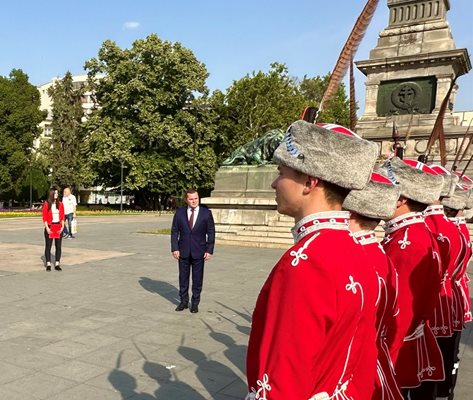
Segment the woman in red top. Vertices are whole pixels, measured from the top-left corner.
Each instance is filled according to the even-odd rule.
[[[55,242],[55,268],[57,271],[61,271],[60,263],[61,253],[62,234],[64,227],[64,207],[58,198],[58,190],[52,186],[47,193],[47,198],[43,205],[42,212],[42,217],[44,226],[45,248],[46,271],[51,271],[51,250],[53,239]]]

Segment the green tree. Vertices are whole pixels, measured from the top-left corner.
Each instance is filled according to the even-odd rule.
[[[125,189],[135,194],[136,202],[146,208],[155,208],[172,194],[177,194],[190,185],[208,189],[212,186],[216,167],[216,158],[213,147],[215,136],[212,120],[212,113],[205,109],[207,90],[205,83],[208,74],[204,64],[198,61],[192,52],[180,44],[161,40],[157,35],[153,34],[146,38],[135,41],[130,49],[122,49],[112,41],[104,42],[96,57],[86,62],[85,67],[88,71],[90,84],[100,106],[91,116],[87,123],[87,147],[89,151],[89,170],[96,183],[111,187],[119,187],[121,163],[125,166]]]
[[[40,95],[36,87],[30,84],[27,76],[22,70],[13,69],[8,78],[0,76],[0,198],[5,199],[16,197],[21,189],[22,183],[29,170],[33,141],[40,133],[37,125],[44,119],[44,113],[40,111]]]
[[[349,99],[346,94],[345,85],[342,83],[338,89],[334,97],[328,101],[323,110],[318,117],[318,121],[336,123],[348,127],[350,123],[349,118]],[[319,76],[312,78],[304,77],[299,85],[299,90],[308,105],[318,106],[322,98],[324,92],[328,84],[330,74],[321,77]]]
[[[81,149],[81,145],[84,139],[84,131],[82,121],[84,114],[81,99],[83,92],[83,88],[74,88],[72,74],[68,71],[62,79],[57,81],[48,89],[48,93],[52,101],[52,133],[50,142],[46,144],[44,151],[49,164],[52,170],[52,182],[62,187],[70,185],[77,189],[82,182],[83,156]]]
[[[216,152],[219,156],[219,164],[238,147],[262,135],[268,131],[277,128],[285,130],[292,122],[298,119],[306,106],[317,106],[327,85],[329,76],[310,78],[304,77],[301,81],[289,76],[287,67],[283,64],[273,63],[267,73],[260,71],[234,82],[226,92],[216,91],[211,95],[210,103],[212,108],[218,116],[216,121],[218,134],[216,144]],[[318,120],[326,122],[337,122],[347,125],[349,112],[348,108],[349,104],[343,85],[341,86],[333,100],[328,103],[326,108],[320,115]]]

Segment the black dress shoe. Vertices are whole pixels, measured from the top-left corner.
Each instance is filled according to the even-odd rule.
[[[198,305],[196,305],[192,304],[190,308],[190,312],[193,313],[198,313]]]
[[[175,311],[183,311],[185,309],[189,308],[188,303],[185,303],[181,302],[175,309]]]

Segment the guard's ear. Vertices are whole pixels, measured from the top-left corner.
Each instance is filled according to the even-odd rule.
[[[305,183],[305,192],[308,193],[315,189],[315,188],[319,182],[319,179],[311,176],[307,176],[307,179]]]
[[[406,198],[402,196],[398,199],[397,204],[397,208],[398,208],[406,204],[407,202],[407,198]]]

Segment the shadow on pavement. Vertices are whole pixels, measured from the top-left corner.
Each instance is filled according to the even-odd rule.
[[[145,359],[143,370],[148,377],[156,381],[157,385],[154,395],[147,393],[137,391],[137,380],[129,373],[120,369],[122,352],[118,355],[116,366],[109,374],[108,379],[112,385],[120,394],[123,400],[132,398],[142,400],[161,400],[179,398],[184,398],[187,400],[207,400],[189,385],[179,380],[176,373],[172,373],[169,367],[149,361],[135,343],[137,349]]]
[[[180,345],[177,350],[183,357],[192,362],[197,366],[195,373],[196,376],[204,388],[212,395],[223,388],[219,386],[215,386],[215,384],[224,378],[228,382],[227,386],[231,384],[232,386],[236,385],[245,388],[246,384],[236,375],[234,371],[225,365],[209,358],[200,350],[186,346]]]
[[[139,284],[146,290],[152,293],[156,293],[170,302],[175,305],[177,305],[180,303],[179,294],[179,290],[173,285],[163,281],[154,280],[146,277],[140,277]]]
[[[156,400],[161,399],[172,399],[179,395],[181,396],[185,395],[186,400],[205,400],[205,398],[189,385],[184,382],[179,380],[176,373],[171,373],[171,370],[160,364],[146,361],[143,367],[143,371],[151,378],[155,380],[159,386],[154,395]]]
[[[140,393],[136,391],[137,387],[137,381],[133,376],[126,372],[119,369],[121,365],[121,361],[122,351],[118,356],[116,364],[116,368],[111,371],[108,378],[113,387],[118,391],[123,399],[127,399],[135,395],[139,394],[141,400],[156,400],[154,397],[146,393]]]
[[[209,330],[209,336],[214,340],[226,346],[228,348],[224,352],[224,354],[229,361],[236,367],[246,376],[246,360],[247,346],[237,344],[235,340],[231,336],[227,334],[215,331],[212,327],[202,320],[203,324],[205,324]]]
[[[240,332],[244,334],[249,336],[251,328],[250,326],[237,324],[236,322],[222,314],[218,312],[216,313],[222,318],[235,325],[236,329]],[[220,302],[216,301],[216,303],[225,308],[240,316],[243,319],[247,321],[251,324],[251,315],[248,310],[245,309],[245,313],[243,313],[232,308]]]

